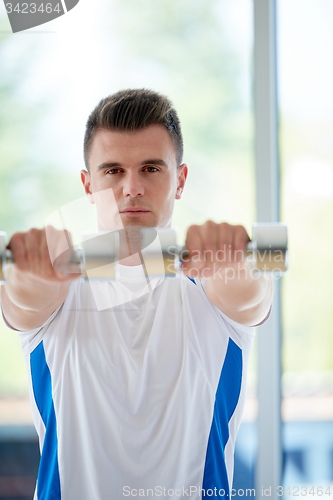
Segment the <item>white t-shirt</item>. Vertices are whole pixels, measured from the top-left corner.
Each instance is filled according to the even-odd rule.
[[[86,281],[79,279],[72,283],[64,304],[39,328],[26,332],[19,332],[30,378],[34,422],[40,439],[41,457],[35,500],[118,500],[128,497],[175,499],[228,498],[232,480],[234,444],[244,404],[246,371],[254,329],[240,325],[229,319],[208,301],[201,280],[194,282],[183,275],[178,278],[154,278],[148,286],[141,266],[131,267],[120,266],[120,281]]]

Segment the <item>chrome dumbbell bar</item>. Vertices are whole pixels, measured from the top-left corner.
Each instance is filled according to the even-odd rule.
[[[115,232],[87,233],[83,235],[80,249],[73,249],[69,262],[60,264],[56,260],[53,264],[56,269],[63,272],[69,272],[69,265],[78,264],[83,277],[87,279],[117,279],[117,265],[119,253],[119,233]],[[146,274],[150,276],[166,276],[173,277],[180,273],[182,259],[188,258],[188,253],[185,247],[177,245],[176,238],[176,230],[167,228],[148,228],[141,228],[141,255]],[[284,274],[288,269],[288,238],[286,225],[279,223],[272,224],[258,223],[252,226],[252,239],[247,245],[246,254],[253,259],[255,268],[260,272],[269,272],[277,274]],[[12,253],[6,246],[6,233],[0,231],[0,281],[5,281],[6,267],[15,264]]]

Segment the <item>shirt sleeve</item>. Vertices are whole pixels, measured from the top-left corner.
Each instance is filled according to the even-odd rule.
[[[239,332],[243,333],[250,336],[254,336],[255,332],[254,328],[259,325],[247,326],[239,323],[235,321],[230,318],[218,308],[212,304],[214,308],[222,318],[236,330]],[[198,279],[200,280],[196,280],[196,283],[201,287],[204,292],[206,296],[205,285],[205,279]],[[267,316],[264,321],[259,324],[263,324],[268,318],[270,314],[270,310]],[[207,300],[209,300],[208,298],[207,296]]]
[[[18,330],[11,326],[6,319],[3,312],[3,311],[1,306],[1,312],[3,320],[7,327],[16,332],[19,337],[20,341],[23,351],[27,349],[29,345],[33,344],[37,345],[42,339],[43,333],[48,325],[52,322],[59,312],[63,305],[62,303],[50,316],[43,324],[34,329],[28,330]]]
[[[76,290],[79,279],[70,283],[69,291],[64,301],[49,317],[45,322],[36,328],[29,330],[17,330],[9,324],[5,316],[1,306],[1,312],[4,322],[8,328],[16,332],[20,340],[22,350],[25,355],[31,353],[36,346],[43,340],[47,332],[51,334],[57,331],[56,325],[64,314],[63,313],[63,309],[67,310],[67,315],[65,314],[66,321],[70,315],[75,319],[76,303]]]
[[[215,387],[216,381],[220,375],[227,351],[232,342],[241,350],[244,367],[247,365],[254,339],[256,329],[238,323],[230,318],[211,303],[206,294],[202,283],[200,279],[190,280],[187,277],[185,281],[185,292],[183,297],[184,311],[184,321],[188,337],[191,345],[201,363],[203,370],[210,384]]]

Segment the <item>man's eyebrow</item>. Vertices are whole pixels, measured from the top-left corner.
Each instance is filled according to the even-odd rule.
[[[120,167],[123,165],[117,162],[106,162],[104,163],[103,163],[97,167],[97,171],[99,171],[103,169],[110,168]]]
[[[161,166],[168,167],[167,163],[164,160],[160,159],[148,159],[141,162],[141,165],[157,165]],[[103,170],[103,169],[120,167],[124,166],[120,163],[118,162],[104,162],[97,167],[97,171]]]
[[[142,165],[158,165],[166,167],[168,167],[167,163],[164,160],[160,159],[149,159],[142,162]]]

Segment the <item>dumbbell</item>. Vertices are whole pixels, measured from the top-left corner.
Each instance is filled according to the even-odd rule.
[[[73,249],[70,260],[67,265],[77,264],[82,274],[85,279],[117,279],[117,271],[119,251],[119,232],[113,232],[86,233],[82,236],[81,249]],[[185,247],[177,245],[177,233],[175,229],[167,228],[159,228],[143,227],[141,231],[141,259],[147,276],[161,276],[174,277],[180,274],[182,260],[186,259],[189,254]],[[286,225],[279,223],[257,223],[252,226],[252,239],[246,246],[246,256],[253,259],[254,268],[259,272],[268,272],[280,275],[288,271],[288,238]],[[0,231],[0,281],[5,281],[6,266],[15,264],[12,252],[6,248],[6,233]],[[66,266],[59,267],[56,261],[52,264],[59,271],[66,272]]]

